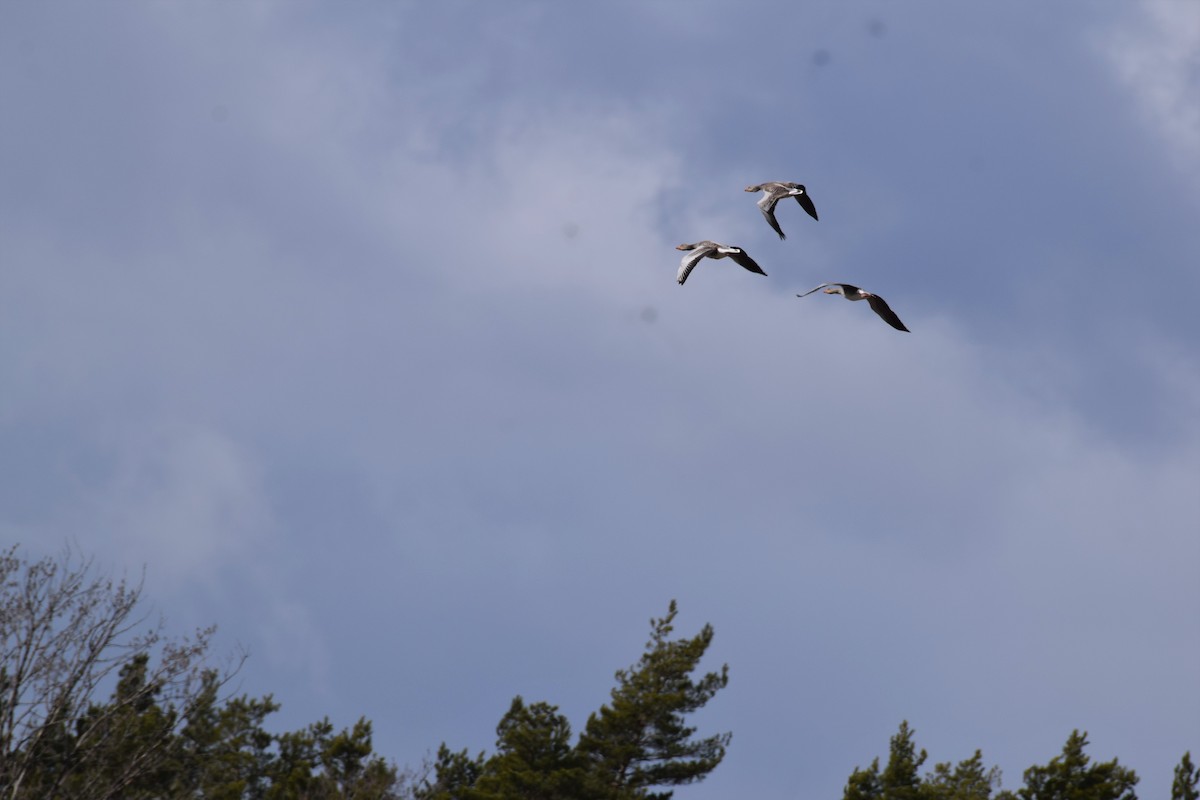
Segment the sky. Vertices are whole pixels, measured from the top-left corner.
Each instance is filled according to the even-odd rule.
[[[13,2],[0,3],[0,542],[36,557],[72,544],[114,575],[145,576],[145,600],[177,634],[217,623],[216,653],[249,651],[236,688],[282,702],[274,730],[369,717],[378,753],[412,766],[440,745],[488,751],[513,695],[557,704],[578,732],[646,642],[649,620],[679,601],[678,635],[716,629],[702,670],[729,664],[731,682],[694,719],[701,735],[733,731],[728,757],[704,783],[678,789],[677,798],[837,798],[854,766],[867,766],[906,719],[932,763],[982,755],[1015,790],[1025,768],[1051,760],[1075,728],[1089,732],[1089,755],[1135,768],[1142,798],[1166,798],[1181,753],[1200,749],[1200,314],[1200,7],[1191,0],[1108,2],[607,2]],[[781,203],[779,241],[742,188],[769,179],[805,183],[821,220]],[[743,246],[769,276],[708,259],[679,287],[677,244],[704,238]],[[893,331],[862,304],[804,291],[829,280],[855,284],[884,296],[912,333]]]

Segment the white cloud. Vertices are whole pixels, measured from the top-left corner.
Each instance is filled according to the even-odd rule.
[[[1110,31],[1100,39],[1100,45],[1119,79],[1135,97],[1149,120],[1186,163],[1195,166],[1200,160],[1200,105],[1195,101],[1200,94],[1200,7],[1192,0],[1141,0],[1136,21],[1130,26]]]
[[[277,534],[259,463],[242,447],[219,431],[194,425],[167,425],[155,420],[143,429],[126,427],[108,443],[115,462],[108,478],[95,488],[94,502],[96,515],[122,551],[125,563],[151,565],[163,587],[194,583],[217,589],[230,565],[248,564],[258,558]]]
[[[975,723],[980,746],[1035,718],[1054,727],[1090,705],[1069,687],[1106,685],[1134,700],[1158,697],[1139,677],[1175,675],[1129,665],[1161,645],[1172,613],[1195,597],[1184,581],[1193,557],[1197,431],[1185,423],[1200,405],[1196,362],[1148,342],[1146,359],[1167,407],[1183,414],[1178,437],[1157,449],[1118,442],[1065,398],[1057,368],[1081,357],[1069,342],[973,343],[968,324],[930,309],[988,299],[923,289],[886,261],[877,286],[915,333],[895,333],[858,302],[791,295],[831,276],[853,243],[791,209],[788,243],[776,242],[741,186],[773,175],[736,176],[759,158],[740,136],[707,165],[690,165],[678,142],[706,130],[702,117],[596,95],[550,100],[513,87],[494,99],[466,90],[489,73],[488,53],[455,52],[432,79],[408,46],[378,47],[390,36],[356,38],[288,23],[283,3],[249,19],[209,18],[190,7],[165,6],[172,95],[196,106],[196,122],[167,128],[171,149],[148,153],[149,173],[187,177],[153,182],[166,226],[113,214],[121,229],[85,237],[9,238],[20,265],[6,271],[0,356],[17,380],[0,420],[14,428],[35,419],[102,465],[62,495],[74,529],[96,522],[127,564],[149,563],[152,580],[222,624],[221,590],[242,599],[236,623],[284,677],[263,687],[299,705],[288,661],[317,697],[374,717],[381,742],[409,736],[402,760],[445,738],[485,743],[517,681],[567,708],[590,708],[570,663],[608,675],[636,655],[609,646],[675,593],[692,620],[721,614],[716,658],[732,662],[739,701],[727,705],[739,741],[787,745],[778,720],[785,701],[812,727],[894,725],[915,701],[945,729]],[[1183,6],[1147,4],[1147,26],[1118,49],[1148,60],[1164,36],[1169,79],[1133,70],[1183,141],[1195,120],[1175,107],[1195,40],[1167,28]],[[899,227],[901,201],[927,208],[921,186],[893,189],[889,175],[835,187],[867,235]],[[705,262],[684,288],[674,284],[679,241],[704,237],[750,244],[771,277],[755,277],[726,262]],[[1057,644],[1059,610],[1084,626],[1064,639],[1097,662],[1080,684],[1077,654],[1056,652],[1053,666],[1035,672],[1021,648]],[[1122,661],[1095,649],[1107,618],[1140,649]],[[1133,732],[1183,726],[1167,709],[1158,720],[1134,716]],[[118,194],[129,186],[117,174],[95,185]],[[47,530],[45,525],[0,521],[0,530]],[[1136,615],[1160,615],[1159,626],[1137,630]],[[865,763],[871,750],[824,754]],[[756,748],[735,745],[739,763],[753,763]]]
[[[216,428],[195,423],[167,423],[158,408],[146,420],[107,426],[94,444],[108,468],[76,498],[81,501],[57,524],[68,538],[77,539],[126,568],[146,567],[147,601],[154,608],[175,607],[168,621],[171,631],[216,623],[223,634],[212,656],[218,660],[237,641],[257,659],[249,674],[291,669],[315,686],[323,686],[328,678],[324,636],[313,624],[312,610],[304,597],[292,595],[291,570],[296,566],[295,543],[281,531],[265,473],[267,466],[256,452]]]

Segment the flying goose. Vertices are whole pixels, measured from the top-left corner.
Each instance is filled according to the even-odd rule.
[[[763,192],[763,197],[757,201],[757,205],[770,225],[777,233],[781,240],[786,238],[775,217],[775,207],[780,200],[789,197],[794,197],[801,206],[814,220],[818,219],[818,215],[814,205],[803,184],[788,182],[767,182],[760,185],[752,185],[745,188],[745,192]]]
[[[841,294],[846,300],[855,301],[866,299],[874,312],[895,329],[906,332],[910,332],[890,308],[883,298],[852,285],[840,283],[823,283],[813,289],[797,296],[802,298],[823,288],[825,294]]]
[[[752,258],[743,250],[739,247],[721,244],[706,240],[695,243],[678,245],[676,250],[691,251],[682,259],[676,280],[681,285],[685,282],[688,276],[700,260],[706,257],[715,259],[732,258],[734,262],[752,272],[763,275],[767,275]]]

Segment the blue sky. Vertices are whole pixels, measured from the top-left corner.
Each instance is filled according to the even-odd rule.
[[[1188,0],[1121,3],[777,2],[452,3],[3,3],[0,16],[0,539],[42,554],[72,540],[114,572],[147,570],[147,595],[175,631],[217,622],[221,648],[249,648],[241,688],[283,702],[276,726],[372,718],[379,752],[410,764],[440,744],[487,749],[514,693],[559,704],[577,729],[607,697],[615,670],[637,660],[652,618],[678,598],[681,634],[715,625],[710,665],[730,664],[731,683],[698,718],[702,731],[734,731],[726,763],[679,797],[838,797],[849,771],[881,753],[903,718],[934,761],[963,760],[978,747],[1016,789],[1023,769],[1054,757],[1073,728],[1089,730],[1094,758],[1118,757],[1142,775],[1141,797],[1164,797],[1182,751],[1200,751],[1200,314],[1200,8]],[[781,205],[779,242],[742,188],[768,179],[805,182],[822,219]],[[744,246],[769,277],[708,260],[679,288],[675,244],[708,238]],[[885,296],[913,333],[893,332],[860,303],[796,294],[826,280],[854,283]]]

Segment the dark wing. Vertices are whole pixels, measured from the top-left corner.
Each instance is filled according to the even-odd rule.
[[[868,294],[867,299],[873,311],[892,327],[900,331],[909,332],[898,317],[881,297],[873,294]]]
[[[822,283],[814,288],[802,294],[797,294],[797,297],[803,297],[816,292],[822,289],[835,284],[831,283]]]
[[[795,195],[795,198],[805,211],[815,220],[819,219],[815,206],[806,191],[804,194]]]
[[[786,237],[777,221],[775,214],[775,208],[779,199],[779,195],[771,194],[761,199],[757,204],[765,218],[771,227],[779,236],[781,240],[786,239]]]
[[[733,251],[728,253],[729,257],[741,266],[750,271],[765,276],[766,274],[752,258],[743,250],[739,248],[729,248]]]
[[[713,252],[715,248],[712,246],[705,246],[696,248],[688,252],[681,261],[680,267],[677,276],[677,281],[681,286],[685,282],[690,273],[701,259]]]

